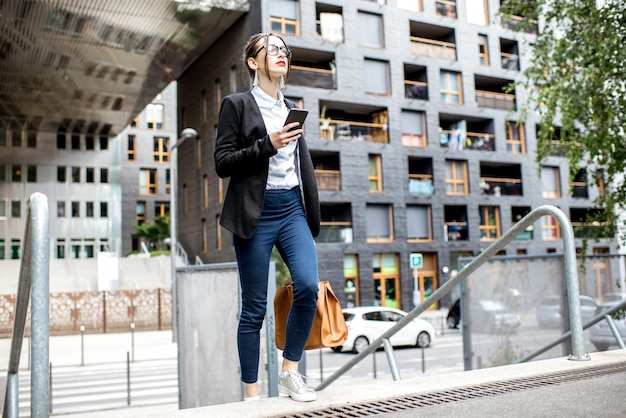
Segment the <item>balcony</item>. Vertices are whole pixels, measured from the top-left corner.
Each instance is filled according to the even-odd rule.
[[[406,98],[415,99],[428,100],[428,93],[427,72],[426,67],[406,64],[404,66],[404,76],[405,96]]]
[[[508,20],[504,21],[502,25],[505,29],[516,31],[518,27],[522,25],[524,18],[519,16],[511,16]],[[538,21],[535,19],[530,19],[528,27],[526,27],[524,31],[527,33],[535,35],[538,33]]]
[[[321,191],[341,191],[341,176],[339,170],[320,170],[316,169],[314,170],[317,182],[318,188]]]
[[[520,165],[514,164],[503,164],[487,162],[481,162],[480,167],[480,186],[482,195],[505,196],[522,196],[523,194],[521,171]]]
[[[353,234],[351,216],[351,207],[350,203],[322,203],[320,206],[321,215],[320,234],[315,238],[316,242],[331,243],[353,243]]]
[[[334,54],[326,52],[294,48],[294,60],[292,61],[291,70],[289,78],[289,84],[293,85],[326,89],[336,89],[336,76],[334,62]]]
[[[433,174],[432,159],[428,158],[421,158],[409,157],[408,162],[408,188],[409,194],[414,196],[425,195],[433,195],[435,191],[433,183]]]
[[[476,90],[476,101],[479,107],[483,107],[504,110],[508,111],[510,110],[514,110],[516,106],[515,96],[514,94],[500,93],[481,90]]]
[[[350,103],[342,103],[320,102],[322,109],[320,116],[320,126],[319,130],[321,139],[330,141],[335,140],[360,142],[383,143],[389,143],[387,110],[363,105],[357,105]]]
[[[469,149],[483,151],[495,151],[495,137],[493,134],[472,132],[463,132],[459,130],[455,130],[453,131],[440,129],[440,144],[442,148],[449,148],[459,150]]]
[[[457,59],[455,37],[454,29],[440,26],[433,25],[411,21],[410,24],[410,50],[412,54],[417,55],[454,61]]]

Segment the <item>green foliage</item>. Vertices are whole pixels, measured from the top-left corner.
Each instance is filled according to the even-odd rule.
[[[505,22],[512,16],[522,17],[522,22],[515,27],[521,33],[536,24],[535,18],[539,17],[540,28],[536,37],[529,37],[532,47],[531,65],[524,71],[524,79],[518,84],[529,93],[531,99],[520,108],[523,119],[533,112],[540,116],[536,161],[541,165],[552,153],[557,142],[560,154],[570,159],[570,181],[581,167],[585,167],[589,176],[589,185],[600,181],[605,189],[593,203],[602,210],[587,217],[586,224],[601,222],[616,227],[620,220],[618,216],[626,207],[626,185],[623,174],[626,161],[625,133],[626,119],[626,78],[624,71],[626,67],[626,8],[622,0],[589,1],[585,0],[506,0],[500,8],[500,19]],[[586,238],[600,239],[607,231],[602,228],[593,228],[598,232]],[[558,133],[555,129],[555,125],[561,127]]]
[[[166,238],[170,237],[170,222],[168,218],[163,216],[155,217],[154,224],[147,222],[145,222],[140,225],[135,225],[135,235],[148,243],[148,247],[151,249],[159,248],[159,244]]]

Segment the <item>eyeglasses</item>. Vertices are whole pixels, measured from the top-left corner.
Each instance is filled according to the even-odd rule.
[[[272,44],[270,44],[266,46],[265,45],[261,46],[253,56],[255,59],[258,54],[259,54],[261,50],[265,48],[268,56],[277,56],[279,51],[283,53],[287,59],[291,59],[292,55],[292,51],[290,48],[283,46],[279,46]]]

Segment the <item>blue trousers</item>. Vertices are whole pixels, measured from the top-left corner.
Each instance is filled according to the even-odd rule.
[[[253,238],[247,240],[234,235],[234,244],[238,266],[242,295],[242,308],[239,322],[237,339],[241,372],[241,380],[246,383],[253,383],[257,381],[260,355],[260,332],[266,312],[269,266],[272,250],[275,245],[290,271],[294,286],[294,299],[286,325],[286,339],[283,355],[286,360],[299,361],[302,356],[316,310],[318,286],[318,267],[314,241],[306,221],[301,200],[297,188],[289,190],[267,190],[258,228]]]

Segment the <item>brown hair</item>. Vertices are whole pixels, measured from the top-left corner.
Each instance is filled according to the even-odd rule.
[[[273,33],[257,33],[249,37],[244,47],[242,59],[243,67],[247,72],[250,78],[253,79],[255,71],[248,66],[247,62],[248,58],[256,58],[255,55],[261,46],[259,44],[262,39],[262,45],[267,48],[269,37],[273,36],[279,38],[286,47],[287,45],[282,37]],[[286,83],[289,78],[291,67],[291,58],[288,58],[288,70],[284,82]],[[266,53],[265,58],[265,68],[267,68],[267,63],[268,57]],[[268,77],[272,78],[268,73]]]

